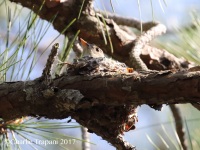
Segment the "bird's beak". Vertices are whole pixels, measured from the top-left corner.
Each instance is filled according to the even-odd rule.
[[[87,48],[89,45],[86,41],[81,38],[80,37],[80,41],[83,48]]]

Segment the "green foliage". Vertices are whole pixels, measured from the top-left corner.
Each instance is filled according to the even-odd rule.
[[[39,44],[42,39],[48,30],[50,26],[50,22],[48,25],[44,25],[44,22],[40,20],[38,16],[29,11],[22,22],[20,16],[23,8],[22,8],[17,5],[12,5],[10,4],[6,1],[5,1],[1,3],[1,9],[5,9],[7,16],[7,28],[5,36],[0,37],[0,40],[2,44],[1,46],[0,53],[0,71],[1,69],[0,75],[0,79],[2,82],[5,81],[12,81],[17,80],[28,79],[33,68],[36,62],[36,58],[38,47]],[[10,11],[14,8],[14,12]],[[37,31],[36,30],[37,28],[41,30]],[[40,10],[43,7],[41,6]],[[16,30],[17,25],[18,29]],[[5,33],[1,33],[2,35]],[[29,51],[26,50],[29,49]],[[26,69],[29,68],[28,70]],[[21,70],[20,72],[18,71]]]
[[[146,132],[146,138],[156,150],[169,149],[179,150],[182,149],[182,144],[181,146],[180,140],[177,134],[175,127],[175,122],[173,121],[169,121],[161,123],[158,124],[154,124],[150,126],[147,126],[142,128],[138,128],[137,131],[142,130],[149,129],[153,132],[150,133]],[[186,134],[185,136],[186,142],[188,146],[188,149],[198,149],[200,148],[200,144],[199,143],[200,139],[198,135],[200,134],[199,125],[200,119],[197,117],[193,119],[184,119],[184,130]]]
[[[3,27],[6,29],[1,31],[8,31],[5,33],[0,33],[1,34],[6,36],[0,36],[0,43],[2,43],[0,49],[0,81],[2,82],[6,81],[25,80],[29,79],[32,72],[38,61],[49,48],[61,34],[63,34],[77,19],[72,20],[72,22],[67,26],[66,26],[60,34],[54,38],[52,42],[49,42],[49,46],[46,47],[42,52],[38,51],[41,46],[40,44],[43,39],[44,41],[44,36],[46,35],[57,15],[56,13],[51,20],[47,23],[39,18],[37,14],[36,14],[31,11],[25,10],[17,5],[12,5],[6,1],[1,2],[1,10],[6,12],[6,26]],[[28,15],[21,17],[22,13],[22,12]],[[43,4],[39,10],[40,11],[43,6]]]
[[[81,145],[79,144],[83,141],[78,138],[70,136],[69,136],[61,131],[64,129],[65,133],[67,129],[71,129],[80,128],[80,126],[72,123],[68,124],[66,120],[60,121],[58,120],[53,122],[45,119],[39,120],[30,117],[28,118],[24,118],[18,119],[14,121],[10,121],[6,126],[4,134],[0,134],[0,149],[23,149],[23,146],[27,146],[32,149],[46,149],[46,147],[51,146],[57,146],[57,148],[66,149],[67,149],[72,146],[72,148],[76,145]]]
[[[193,13],[192,16],[193,22],[192,20],[192,25],[191,25],[187,27],[174,29],[176,30],[175,33],[169,34],[164,37],[166,38],[163,38],[156,43],[158,43],[160,47],[165,49],[171,53],[178,57],[182,57],[189,61],[191,61],[198,65],[200,65],[200,48],[199,50],[200,44],[200,16],[196,14],[198,13]]]

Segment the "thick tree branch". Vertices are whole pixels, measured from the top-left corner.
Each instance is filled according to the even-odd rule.
[[[112,80],[109,76],[96,76],[90,77],[91,81],[85,77],[70,76],[69,79],[76,78],[80,83],[72,81],[73,85],[64,85],[64,87],[60,87],[59,79],[61,78],[65,80],[64,76],[54,80],[51,86],[47,87],[39,80],[29,81],[26,83],[21,82],[15,83],[5,83],[4,88],[8,86],[18,86],[23,87],[23,90],[18,89],[18,95],[13,91],[7,92],[14,97],[19,96],[20,103],[10,97],[3,96],[2,100],[0,103],[5,105],[0,107],[0,114],[7,120],[19,117],[25,115],[38,115],[45,116],[49,118],[64,118],[69,115],[73,116],[79,122],[83,125],[87,126],[105,139],[118,147],[125,147],[125,143],[122,141],[120,146],[115,141],[118,134],[114,132],[114,140],[109,139],[107,135],[103,134],[103,130],[98,132],[94,127],[94,123],[91,125],[80,119],[81,114],[77,113],[82,109],[94,107],[91,103],[95,100],[94,104],[105,105],[120,107],[122,112],[128,108],[121,108],[122,103],[128,105],[133,104],[137,106],[145,103],[148,104],[168,104],[193,102],[195,106],[199,103],[198,83],[199,73],[185,72],[179,72],[174,74],[169,72],[160,73],[154,73],[143,75],[135,73],[127,75],[115,75]],[[126,25],[140,29],[141,27],[140,21],[135,20],[109,14],[107,18],[104,20],[100,12],[96,13],[92,7],[92,0],[86,0],[83,6],[83,12],[81,16],[71,28],[64,34],[67,35],[67,32],[74,33],[78,30],[81,30],[80,37],[82,37],[91,43],[95,43],[103,49],[105,53],[120,61],[124,62],[130,66],[135,62],[133,59],[129,60],[129,52],[135,44],[135,48],[132,50],[132,54],[139,49],[142,51],[138,53],[138,57],[142,56],[142,58],[149,69],[158,69],[156,70],[181,68],[183,64],[179,60],[174,57],[172,60],[168,59],[169,53],[167,56],[161,55],[156,60],[155,64],[151,63],[152,56],[146,43],[141,44],[142,36],[136,39],[126,32],[120,29],[118,25]],[[46,0],[46,2],[42,9],[39,12],[43,0],[34,1],[14,0],[10,0],[13,2],[20,2],[22,6],[30,8],[42,18],[48,21],[52,19],[54,15],[58,15],[53,23],[54,28],[60,32],[75,18],[79,16],[80,8],[83,2],[82,0],[73,0],[62,3],[53,2],[52,6],[50,1]],[[114,49],[114,52],[112,52],[109,45],[105,45],[103,39],[102,30],[99,26],[103,26],[104,33],[107,29],[110,35]],[[156,25],[154,22],[143,23],[143,29],[148,32],[149,29]],[[190,81],[196,85],[190,92],[188,90],[189,82],[183,83],[182,80]],[[92,84],[93,89],[84,84],[83,84],[87,89],[78,88],[82,87],[82,83]],[[48,70],[43,72],[43,77],[50,74]],[[161,50],[154,49],[157,55]],[[184,91],[188,91],[188,95],[184,95]],[[55,110],[51,113],[47,113],[48,111],[52,111],[53,108]],[[109,135],[112,135],[111,131],[108,129]],[[147,70],[147,66],[143,65],[145,69],[143,70]],[[10,115],[15,113],[14,118]],[[162,30],[158,29],[158,32],[163,32]],[[57,107],[50,106],[50,102],[53,105]],[[122,122],[116,123],[120,126]],[[192,92],[192,90],[197,90],[197,92]],[[89,98],[89,102],[84,100]],[[5,111],[8,110],[11,109],[9,113]],[[147,54],[143,55],[144,52],[148,52]],[[105,20],[106,24],[102,24]],[[159,84],[160,81],[164,85]],[[135,88],[139,86],[139,90]],[[173,88],[173,92],[169,91]],[[107,107],[107,111],[111,108]],[[135,68],[138,68],[137,63]],[[93,84],[93,81],[98,82]],[[97,83],[100,83],[96,88]],[[174,83],[178,84],[176,87]],[[170,87],[168,89],[166,85]],[[191,101],[186,100],[187,98]],[[116,84],[118,88],[115,87]]]
[[[136,105],[149,104],[167,104],[190,103],[198,103],[200,98],[199,86],[200,72],[192,72],[182,71],[177,73],[167,72],[163,72],[147,74],[139,74],[136,72],[127,75],[103,76],[98,75],[94,76],[62,76],[53,80],[51,89],[49,89],[37,79],[32,81],[4,83],[0,85],[0,114],[5,120],[14,119],[21,116],[33,114],[36,115],[44,115],[49,118],[64,118],[67,116],[62,116],[60,111],[67,115],[71,109],[73,110],[78,107],[84,107],[80,105],[81,98],[85,97],[91,100],[95,100],[95,104],[104,104],[114,106],[119,106],[125,104],[132,104]],[[70,101],[70,98],[74,96],[74,94],[78,94],[74,99]],[[66,104],[65,109],[58,104]],[[52,109],[52,107],[60,107],[60,109]],[[90,102],[87,107],[91,106],[93,102]],[[55,106],[53,106],[54,102],[59,103]]]
[[[0,84],[0,116],[6,121],[22,117],[27,115],[45,117],[51,119],[63,119],[70,116],[75,119],[82,125],[87,127],[89,131],[95,133],[103,138],[119,149],[135,149],[126,142],[124,142],[123,138],[119,138],[124,131],[127,131],[132,128],[137,120],[136,111],[136,106],[144,104],[163,104],[190,103],[199,103],[200,96],[199,87],[200,73],[199,71],[195,72],[186,71],[176,72],[167,71],[161,72],[144,72],[135,72],[127,74],[113,74],[113,72],[108,72],[104,75],[99,74],[91,76],[85,75],[64,75],[52,80],[51,84],[48,86],[42,82],[40,78],[32,81],[21,82],[11,82]]]

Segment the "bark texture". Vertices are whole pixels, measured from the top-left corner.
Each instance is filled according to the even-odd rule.
[[[200,96],[199,83],[200,75],[199,68],[181,71],[175,69],[188,68],[189,64],[188,62],[177,58],[165,51],[147,45],[153,39],[147,37],[154,37],[158,34],[149,34],[156,24],[152,22],[142,23],[144,33],[142,39],[139,35],[131,34],[127,30],[120,28],[120,25],[130,26],[140,30],[141,26],[140,21],[129,19],[120,18],[119,16],[106,15],[101,12],[95,11],[92,6],[92,0],[69,0],[64,3],[56,2],[37,0],[32,1],[22,0],[10,0],[11,2],[20,3],[23,7],[27,7],[37,13],[40,18],[49,21],[56,15],[56,19],[53,23],[54,28],[61,33],[72,20],[76,19],[75,23],[66,31],[62,34],[73,36],[80,29],[79,37],[102,48],[105,53],[115,59],[125,63],[130,67],[134,66],[129,54],[134,46],[141,51],[138,56],[142,58],[148,69],[161,70],[167,70],[172,69],[175,71],[140,71],[124,74],[119,73],[115,74],[108,72],[104,75],[100,74],[96,75],[73,75],[67,74],[53,79],[51,83],[45,83],[43,78],[49,74],[49,70],[51,66],[51,60],[46,71],[43,72],[43,77],[30,81],[26,81],[12,82],[0,84],[0,117],[7,121],[25,116],[36,116],[45,117],[51,119],[63,119],[71,115],[75,119],[82,125],[87,127],[89,131],[95,133],[103,138],[119,149],[136,149],[124,141],[122,136],[123,132],[134,128],[134,125],[137,120],[136,107],[143,104],[147,104],[154,107],[164,104],[191,103],[198,109]],[[163,32],[159,28],[157,33]]]
[[[76,18],[76,22],[66,31],[62,34],[66,35],[70,34],[74,35],[79,29],[80,31],[79,37],[82,38],[88,42],[96,45],[102,49],[104,53],[121,62],[125,63],[131,67],[133,66],[132,62],[129,58],[129,54],[136,41],[136,35],[134,33],[130,33],[120,28],[119,25],[124,25],[134,27],[139,30],[141,26],[140,21],[131,18],[125,19],[123,17],[123,23],[118,20],[119,17],[110,17],[109,13],[103,14],[102,12],[96,11],[93,9],[91,0],[85,0],[83,6],[81,14],[80,9],[83,2],[82,0],[71,0],[64,3],[56,3],[58,4],[50,8],[45,2],[42,8],[43,0],[32,1],[20,0],[10,0],[11,2],[20,3],[23,7],[27,7],[37,13],[39,17],[45,20],[50,21],[56,14],[56,18],[52,25],[60,33],[64,30],[69,23]],[[182,67],[187,68],[188,64],[186,61],[178,59],[167,52],[155,48],[147,45],[145,45],[141,53],[141,57],[149,69],[162,70],[173,69],[177,69],[181,66]],[[147,31],[156,24],[152,22],[147,22],[142,24],[143,28],[143,31]],[[80,12],[80,16],[78,19],[79,14]],[[104,17],[101,16],[104,15]]]
[[[25,116],[36,116],[45,117],[51,119],[63,119],[70,116],[82,125],[88,128],[89,132],[93,132],[109,142],[118,149],[128,149],[132,150],[136,148],[125,142],[122,136],[124,132],[135,128],[134,124],[137,122],[137,114],[136,109],[138,105],[147,104],[152,105],[184,103],[189,103],[187,102],[198,104],[200,97],[199,85],[200,75],[199,71],[194,72],[186,71],[173,72],[169,71],[164,71],[162,72],[135,72],[128,74],[119,74],[113,75],[113,72],[107,74],[103,76],[99,74],[91,76],[87,75],[63,75],[55,79],[48,85],[43,82],[41,78],[31,81],[26,81],[12,82],[0,84],[0,116],[6,121],[4,122]]]
[[[144,104],[166,104],[189,103],[199,103],[200,95],[200,86],[199,82],[200,76],[199,70],[194,72],[184,71],[173,72],[169,71],[146,73],[141,73],[135,72],[128,74],[107,75],[103,76],[99,75],[91,76],[85,76],[77,75],[73,76],[63,75],[53,80],[49,88],[38,79],[31,81],[8,82],[6,83],[0,84],[0,116],[6,120],[14,119],[18,117],[29,115],[38,115],[50,118],[58,118],[62,119],[67,117],[72,110],[76,110],[76,108],[89,108],[96,105],[121,106],[125,104],[138,106]]]

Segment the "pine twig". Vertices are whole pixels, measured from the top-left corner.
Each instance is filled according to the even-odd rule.
[[[44,82],[48,81],[48,80],[51,76],[50,72],[51,72],[52,67],[55,57],[56,56],[58,51],[59,45],[58,43],[55,43],[52,47],[51,51],[47,60],[47,62],[45,68],[43,70],[42,77],[41,75],[40,79],[46,81]]]
[[[181,115],[180,110],[176,105],[169,105],[175,121],[176,131],[179,137],[183,150],[187,150],[188,149],[186,143],[185,138],[185,134],[183,124],[183,120]]]
[[[84,127],[81,127],[82,137],[82,139],[85,141],[82,141],[82,150],[90,150],[90,145],[89,141],[90,141],[89,137],[89,133],[87,131],[88,129]]]
[[[145,31],[146,31],[152,27],[157,25],[157,23],[153,22],[147,22],[141,23],[141,21],[134,18],[130,18],[121,16],[111,13],[103,11],[97,10],[96,12],[102,15],[106,18],[111,19],[116,23],[119,25],[122,25],[131,27],[135,28],[139,30],[141,30],[141,24],[144,32]]]

